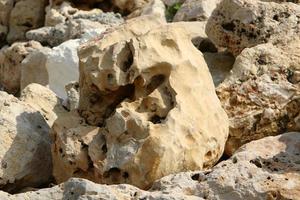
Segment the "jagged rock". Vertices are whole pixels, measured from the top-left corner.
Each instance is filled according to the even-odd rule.
[[[4,42],[5,44],[7,33],[8,35],[9,26],[8,28],[9,16],[11,11],[13,7],[14,1],[15,0],[0,0],[0,34],[0,44],[1,46]]]
[[[122,200],[126,199],[180,200],[216,200],[214,199],[225,200],[231,199],[240,200],[251,200],[255,199],[259,200],[272,199],[289,199],[298,200],[300,196],[300,166],[299,162],[300,148],[300,132],[295,133],[288,133],[275,137],[269,137],[256,141],[250,143],[241,148],[231,159],[221,162],[211,170],[207,171],[202,171],[184,172],[167,176],[155,182],[149,191],[144,191],[126,184],[109,186],[105,185],[99,185],[84,179],[72,178],[60,185],[50,188],[19,194],[11,195],[0,191],[0,198],[4,200],[19,200],[28,199],[32,200],[51,199],[55,200],[100,199],[111,199]]]
[[[17,0],[10,14],[9,25],[9,32],[7,38],[7,42],[12,43],[18,40],[24,40],[25,38],[25,34],[27,31],[41,27],[44,23],[44,12],[47,1],[45,0]]]
[[[29,105],[4,92],[0,92],[0,131],[1,135],[0,140],[0,160],[1,164],[0,173],[0,188],[5,191],[14,192],[24,187],[38,187],[48,182],[50,178],[52,170],[52,166],[49,133],[50,129],[43,117],[39,112]]]
[[[234,55],[238,55],[244,48],[251,47],[260,44],[270,42],[276,45],[279,44],[284,44],[296,36],[300,34],[300,5],[292,3],[282,3],[264,2],[257,0],[223,0],[214,11],[207,24],[206,29],[207,34],[212,41],[218,46],[227,47]]]
[[[221,0],[186,0],[181,6],[179,10],[176,13],[173,19],[173,21],[206,21],[210,16],[213,11],[216,7],[218,3],[220,3]]]
[[[28,54],[32,52],[37,51],[43,47],[39,44],[40,43],[34,41],[30,41],[30,42],[15,43],[11,46],[6,46],[1,49],[0,54],[0,84],[4,89],[6,91],[11,94],[16,94],[18,93],[20,89],[21,79],[22,65],[22,61],[25,59]]]
[[[105,13],[99,9],[93,9],[89,11],[85,11],[74,8],[68,2],[64,2],[64,3],[58,6],[48,7],[46,17],[45,27],[40,28],[35,30],[28,31],[26,34],[26,38],[29,40],[35,40],[47,45],[56,46],[70,39],[81,38],[85,34],[90,32],[96,29],[105,29],[109,27],[118,25],[124,22],[124,21],[120,14],[110,13]]]
[[[251,200],[255,199],[259,200],[272,199],[293,199],[298,200],[300,196],[300,165],[299,161],[300,149],[300,132],[295,132],[273,137],[267,137],[257,141],[252,142],[242,147],[233,157],[226,161],[221,162],[210,171],[199,172],[181,173],[163,178],[155,183],[150,191],[159,191],[164,194],[170,194],[182,193],[187,195],[201,197],[208,200],[216,200],[214,199],[225,200],[231,199],[240,200]]]
[[[235,59],[233,55],[227,52],[206,52],[204,53],[203,54],[204,58],[208,66],[210,71],[213,78],[214,83],[216,87],[223,82],[228,75],[229,75],[234,63]]]
[[[83,177],[101,183],[129,183],[142,188],[148,188],[153,181],[158,179],[165,175],[181,171],[193,170],[211,167],[221,157],[228,132],[228,124],[227,117],[215,93],[213,82],[206,64],[202,55],[193,45],[191,41],[195,35],[198,23],[182,23],[159,26],[153,22],[147,26],[141,19],[135,19],[113,31],[82,45],[79,49],[80,65],[80,93],[79,112],[81,117],[73,111],[66,116],[58,119],[53,126],[53,138],[55,138],[52,150],[54,162],[54,176],[59,183],[65,181],[70,177]],[[199,29],[198,35],[203,35],[203,29]],[[187,32],[189,27],[194,27],[191,33]]]
[[[299,109],[300,105],[300,39],[289,42],[286,46],[276,47],[271,44],[264,44],[251,48],[245,48],[237,58],[230,75],[217,89],[217,93],[230,119],[230,129],[229,138],[226,145],[226,152],[229,156],[240,146],[250,141],[262,138],[267,136],[280,134],[287,131],[300,130],[300,123],[297,117],[300,113]]]
[[[47,88],[41,85],[34,83],[32,83],[22,90],[21,97],[20,95],[20,100],[21,100],[40,112],[47,122],[50,128],[52,126],[57,117],[66,112],[62,105],[62,100],[58,98],[54,92]]]

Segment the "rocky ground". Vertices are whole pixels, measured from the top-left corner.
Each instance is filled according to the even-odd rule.
[[[7,200],[100,200],[183,200],[187,199],[230,200],[300,200],[300,1],[274,0],[71,0],[0,0],[0,199]]]

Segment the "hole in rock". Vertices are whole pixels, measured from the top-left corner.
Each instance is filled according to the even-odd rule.
[[[158,124],[162,122],[162,121],[166,119],[166,117],[161,117],[157,115],[155,115],[151,117],[150,121],[154,124]]]
[[[121,174],[121,170],[118,168],[114,167],[114,168],[109,169],[109,171],[104,172],[103,177],[106,178],[110,178],[110,179],[112,183],[118,183],[120,182]]]
[[[192,42],[197,48],[198,49],[203,53],[206,52],[214,53],[218,52],[218,50],[216,46],[215,46],[211,40],[207,39],[204,39],[199,42],[196,41],[198,40],[192,40]]]
[[[235,27],[235,24],[232,22],[228,23],[222,24],[222,26],[225,30],[230,31],[234,31]]]
[[[124,172],[123,174],[123,178],[126,179],[130,178],[129,177],[129,173],[128,172]]]
[[[195,174],[191,176],[192,180],[198,181],[200,177],[200,174],[196,173],[198,174]]]
[[[118,63],[118,65],[123,72],[127,72],[130,68],[132,65],[134,60],[133,55],[133,53],[130,47],[130,44],[128,43],[126,43],[124,48],[122,50],[118,56],[120,56],[120,63]]]
[[[164,75],[160,74],[161,75],[156,75],[151,78],[150,82],[146,87],[146,92],[148,96],[150,94],[165,81],[166,77]]]
[[[259,159],[252,159],[254,160],[250,160],[250,164],[251,163],[255,165],[259,168],[262,168],[262,165]]]

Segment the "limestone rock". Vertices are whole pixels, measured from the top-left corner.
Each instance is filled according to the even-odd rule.
[[[25,34],[27,31],[41,27],[44,23],[44,11],[47,0],[20,0],[15,3],[15,4],[11,12],[9,22],[9,32],[7,38],[7,42],[12,43],[18,40],[24,40],[25,38]]]
[[[218,3],[220,3],[221,0],[186,0],[181,6],[179,10],[176,13],[173,19],[173,21],[206,21],[210,16],[213,11],[216,7]]]
[[[13,7],[14,1],[15,0],[0,0],[0,34],[0,44],[5,43],[9,28],[8,25],[10,13]]]
[[[223,0],[214,11],[208,22],[206,29],[207,34],[212,41],[218,46],[227,47],[233,54],[238,55],[245,47],[252,47],[258,44],[270,42],[274,44],[284,44],[296,36],[300,34],[300,5],[291,3],[282,3],[264,2],[257,0]]]
[[[226,152],[229,156],[240,146],[250,141],[273,135],[277,135],[285,132],[294,130],[299,131],[299,121],[297,117],[300,113],[299,109],[300,105],[300,39],[290,42],[286,46],[276,47],[269,43],[256,46],[256,47],[244,49],[241,54],[237,57],[230,76],[217,88],[217,93],[230,119],[230,129],[229,138],[226,145]]]
[[[155,183],[150,191],[159,191],[164,194],[183,194],[200,197],[210,200],[218,199],[223,200],[233,199],[238,200],[251,200],[255,199],[259,200],[270,199],[293,199],[298,200],[300,196],[300,166],[299,162],[300,148],[300,132],[295,132],[273,137],[267,137],[257,141],[252,142],[244,146],[229,160],[221,162],[210,171],[199,172],[181,173],[163,178]]]
[[[65,101],[65,107],[69,109],[67,110],[74,110],[78,108],[79,104],[79,83],[77,82],[71,82],[65,86],[65,88],[67,95],[68,98]]]
[[[30,52],[36,51],[43,47],[37,42],[31,41],[29,42],[19,43],[15,43],[11,46],[6,46],[1,49],[0,54],[0,84],[4,89],[6,91],[9,93],[13,94],[17,94],[19,92],[20,88],[22,66],[22,62]]]
[[[166,8],[162,0],[152,0],[144,6],[139,9],[136,10],[129,15],[127,16],[127,20],[128,19],[144,15],[152,15],[156,16],[160,18],[164,21],[166,21]]]
[[[154,181],[165,175],[181,171],[193,170],[211,167],[221,157],[228,132],[228,124],[227,117],[215,93],[213,82],[206,64],[202,55],[194,46],[191,41],[195,34],[187,32],[189,29],[181,23],[159,26],[155,24],[151,26],[145,26],[145,21],[135,19],[113,31],[82,45],[79,50],[80,64],[80,92],[79,113],[82,117],[69,113],[66,117],[58,119],[53,126],[53,138],[55,138],[52,150],[54,162],[54,176],[58,182],[66,181],[70,176],[87,178],[96,182],[109,184],[118,183],[129,183],[146,189]]]
[[[50,128],[52,126],[57,117],[66,112],[62,105],[62,100],[58,98],[54,92],[47,88],[41,85],[34,83],[32,83],[22,90],[22,92],[20,98],[23,102],[25,102],[35,109],[40,112],[47,122]]]
[[[49,127],[41,114],[36,110],[27,104],[4,92],[0,92],[0,131],[1,135],[0,140],[0,158],[1,162],[0,175],[0,185],[1,189],[11,192],[14,192],[26,186],[29,187],[38,187],[48,182],[50,178],[52,170],[52,165],[50,147]]]

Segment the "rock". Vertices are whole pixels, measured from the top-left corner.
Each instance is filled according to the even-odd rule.
[[[39,112],[29,105],[4,92],[0,92],[0,131],[1,135],[0,142],[0,158],[1,162],[0,175],[0,185],[1,189],[10,192],[15,192],[24,187],[39,187],[48,182],[51,176],[52,169],[52,165],[50,147],[49,127],[43,117]]]
[[[267,137],[257,141],[252,142],[242,147],[233,157],[226,161],[221,162],[210,171],[182,173],[165,177],[155,183],[150,191],[159,191],[164,194],[183,194],[200,197],[209,200],[217,199],[221,200],[236,199],[234,200],[271,199],[299,199],[300,195],[300,166],[299,162],[300,148],[300,132],[294,132],[274,137]]]
[[[138,9],[143,8],[148,2],[149,4],[149,0],[112,0],[113,5],[120,9],[121,13],[125,13],[124,14],[133,12]]]
[[[244,49],[241,54],[237,57],[230,76],[217,88],[217,93],[230,119],[230,125],[229,138],[226,145],[226,152],[229,156],[239,147],[247,142],[268,136],[281,134],[287,131],[300,131],[299,117],[300,97],[300,72],[300,38],[287,44],[286,46],[276,47],[270,43],[258,45],[256,47]]]
[[[285,44],[300,33],[300,5],[291,3],[280,3],[264,2],[257,0],[223,0],[214,11],[206,27],[206,32],[209,37],[216,45],[228,48],[234,55],[238,55],[244,48],[251,47],[260,44],[270,42],[275,45],[280,44]]]
[[[208,19],[213,11],[220,2],[222,0],[186,0],[181,6],[179,10],[176,13],[173,19],[173,21],[204,21],[208,20]]]
[[[0,0],[0,34],[0,45],[5,44],[6,40],[6,35],[7,37],[9,26],[8,28],[9,16],[11,11],[13,7],[14,1],[15,0]]]
[[[57,119],[52,128],[54,142],[52,152],[54,163],[54,176],[59,183],[65,181],[70,177],[82,177],[100,183],[112,184],[117,183],[129,183],[144,189],[151,186],[152,182],[166,175],[182,171],[193,170],[211,167],[219,159],[223,152],[223,146],[227,138],[228,130],[228,124],[227,117],[215,93],[213,82],[206,64],[202,55],[193,45],[191,41],[195,34],[187,32],[189,26],[182,23],[158,26],[135,19],[109,33],[104,34],[99,38],[90,41],[84,44],[79,48],[80,65],[80,76],[79,87],[80,93],[79,114],[70,113],[65,117]]]
[[[25,38],[25,33],[30,30],[38,28],[42,26],[44,22],[44,11],[46,3],[46,0],[21,0],[17,1],[12,10],[10,15],[9,24],[9,32],[7,38],[7,42],[12,43],[18,40],[24,40]]]
[[[22,62],[26,57],[28,54],[32,52],[42,48],[42,47],[39,43],[34,41],[30,41],[30,42],[19,43],[15,43],[11,46],[6,46],[1,49],[0,54],[0,84],[8,93],[16,95],[19,92],[20,88],[21,80]]]
[[[79,104],[79,83],[77,82],[71,82],[65,86],[65,88],[67,95],[68,98],[66,99],[65,106],[69,110],[74,110],[78,108]]]
[[[216,87],[223,82],[228,75],[229,75],[234,63],[235,59],[233,55],[227,52],[214,52],[216,53],[209,52],[205,52],[207,53],[203,53],[204,58],[208,66],[214,81],[215,87]]]
[[[53,124],[57,117],[66,112],[62,105],[62,100],[58,98],[54,92],[47,88],[41,85],[34,83],[33,83],[24,88],[19,99],[25,102],[35,109],[40,112],[47,122],[50,128]]]
[[[163,19],[161,20],[166,22],[166,9],[164,3],[160,0],[153,0],[151,1],[141,8],[136,10],[129,15],[128,14],[127,19],[136,17],[144,15],[153,15]]]

